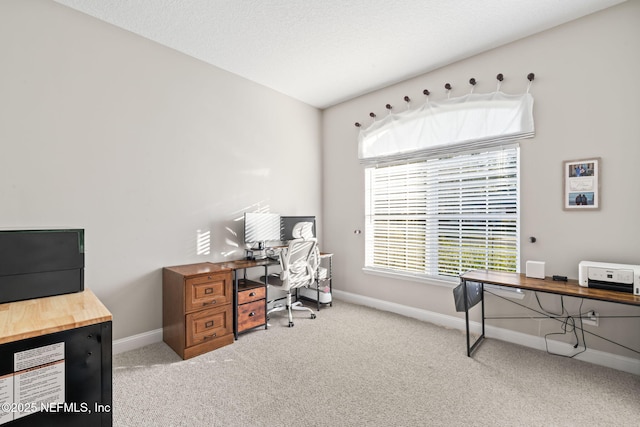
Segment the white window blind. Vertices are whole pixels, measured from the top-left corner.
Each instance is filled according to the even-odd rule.
[[[366,168],[366,198],[365,268],[423,276],[456,276],[471,269],[489,269],[503,271],[517,271],[519,263],[519,211],[518,207],[519,149],[515,146],[477,153],[466,154],[437,159],[423,160],[411,163]]]

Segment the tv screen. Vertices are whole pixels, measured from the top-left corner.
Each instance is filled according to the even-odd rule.
[[[280,215],[273,213],[256,213],[246,212],[244,215],[244,239],[245,243],[261,243],[281,240],[280,239]]]
[[[288,241],[293,240],[292,231],[296,223],[301,222],[311,222],[313,225],[312,229],[313,231],[313,236],[316,237],[315,216],[281,216],[281,235],[280,240],[284,241]]]

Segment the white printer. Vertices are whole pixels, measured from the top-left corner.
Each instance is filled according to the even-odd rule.
[[[640,295],[640,265],[619,264],[587,261],[581,261],[579,264],[579,286],[611,290],[633,293],[635,295]]]

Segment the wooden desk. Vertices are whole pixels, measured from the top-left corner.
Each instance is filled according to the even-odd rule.
[[[267,258],[258,260],[235,260],[212,263],[208,262],[167,267],[163,267],[163,340],[184,360],[232,343],[234,338],[238,339],[239,334],[261,326],[267,329],[267,299],[266,288],[268,283],[248,279],[246,273],[249,268],[264,267],[264,276],[268,278],[268,266],[279,265],[279,260]],[[331,254],[321,254],[321,257],[328,257],[331,262]]]
[[[62,426],[112,426],[112,315],[89,289],[82,292],[0,304],[0,397],[2,402],[11,402],[30,406],[35,404],[38,411],[27,414],[0,412],[0,423],[11,427],[33,425]],[[20,396],[14,390],[20,389],[22,381],[31,381],[26,375],[38,375],[41,370],[42,390],[46,388],[45,394],[32,399],[28,394]],[[66,406],[60,406],[57,412],[40,411],[40,402],[49,398]],[[83,407],[90,409],[91,413],[82,411]],[[97,406],[103,410],[96,411]]]
[[[482,341],[485,335],[484,288],[484,284],[490,284],[547,293],[630,305],[640,306],[640,297],[630,293],[598,289],[579,286],[577,280],[559,281],[554,281],[549,276],[545,279],[528,278],[524,274],[481,270],[475,270],[460,275],[461,282],[465,287],[464,292],[466,332],[467,337],[467,354],[470,358],[472,353]],[[468,300],[467,286],[468,282],[475,282],[481,285],[482,333],[472,345],[470,341],[469,314],[470,307]]]
[[[245,277],[247,268],[264,267],[266,276],[267,267],[278,262],[268,259],[262,260],[241,260],[212,263],[208,262],[167,267],[163,267],[163,340],[184,360],[233,343],[240,333],[259,326],[267,328],[266,315],[266,287],[264,283],[249,280]],[[240,278],[239,269],[245,272],[244,277]]]

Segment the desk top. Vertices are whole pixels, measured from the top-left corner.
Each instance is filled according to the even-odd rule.
[[[24,339],[53,333],[112,320],[112,315],[95,295],[90,290],[86,289],[84,291],[75,293],[0,304],[0,344],[12,342]]]
[[[279,260],[275,259],[267,258],[262,259],[250,260],[245,259],[237,260],[226,261],[215,263],[206,263],[209,264],[214,265],[220,268],[225,268],[233,270],[237,270],[255,267],[275,265],[279,264]],[[325,253],[321,252],[320,255],[321,258],[334,256],[332,253]]]
[[[582,298],[640,306],[640,296],[636,296],[631,293],[598,289],[579,286],[578,281],[574,280],[568,280],[567,282],[555,281],[550,277],[543,279],[531,278],[521,273],[514,273],[483,270],[474,270],[463,274],[459,277],[464,280],[473,281],[502,286],[557,294]]]
[[[278,260],[267,258],[264,259],[250,260],[243,259],[239,260],[235,260],[217,263],[213,263],[223,268],[227,268],[232,270],[236,270],[255,267],[262,266],[267,266],[272,265],[279,264]]]
[[[200,275],[204,275],[214,273],[230,271],[234,268],[224,265],[226,263],[221,263],[201,262],[203,263],[198,263],[174,266],[164,267],[165,270],[170,270],[184,276]]]

